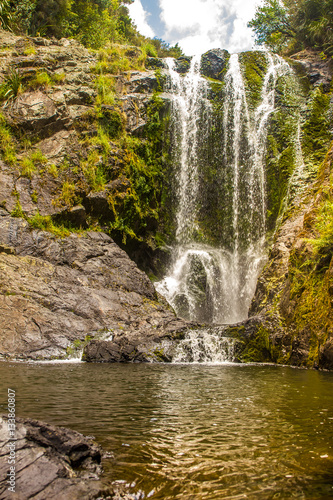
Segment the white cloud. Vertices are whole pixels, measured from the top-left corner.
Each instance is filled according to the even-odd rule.
[[[159,0],[161,11],[161,19],[165,25],[165,32],[163,38],[172,44],[178,42],[186,54],[191,55],[197,53],[202,53],[212,48],[224,48],[234,52],[251,49],[254,43],[251,29],[247,28],[247,23],[254,15],[256,6],[260,0]]]
[[[147,37],[154,38],[155,34],[153,30],[149,25],[147,21],[148,13],[144,9],[141,3],[141,0],[135,0],[134,3],[127,6],[129,10],[130,16],[134,23],[137,27],[140,33]]]

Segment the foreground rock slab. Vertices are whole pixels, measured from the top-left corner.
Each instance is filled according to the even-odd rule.
[[[61,500],[67,500],[105,498],[114,498],[113,492],[98,480],[102,470],[101,465],[102,449],[90,439],[75,431],[62,427],[57,427],[37,420],[17,418],[16,423],[15,436],[17,440],[15,444],[15,493],[8,490],[8,478],[9,466],[8,462],[10,450],[9,446],[12,442],[9,438],[7,417],[0,415],[0,499],[26,500],[32,498],[36,500],[54,499]]]

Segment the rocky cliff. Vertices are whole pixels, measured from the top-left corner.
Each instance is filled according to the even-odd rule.
[[[85,360],[114,361],[169,361],[168,349],[174,340],[183,336],[189,324],[178,318],[156,293],[152,283],[128,256],[149,274],[162,276],[168,257],[168,244],[173,241],[175,232],[175,171],[171,152],[170,99],[164,60],[145,57],[137,47],[115,45],[99,52],[87,50],[74,40],[19,37],[0,30],[0,67],[2,108],[0,118],[0,225],[1,309],[0,351],[2,355],[33,358],[65,357],[85,348]],[[270,250],[268,263],[260,277],[248,321],[228,329],[238,340],[238,359],[244,361],[268,361],[333,369],[331,314],[331,150],[323,163],[331,137],[331,66],[314,52],[297,54],[290,62],[292,68],[278,77],[275,88],[276,108],[269,122],[265,155],[267,190],[267,225]],[[215,245],[230,238],[230,180],[222,148],[225,78],[230,54],[220,49],[203,54],[200,71],[208,80],[211,129],[208,137],[203,137],[199,157],[198,179],[201,201],[197,209],[198,241]],[[263,86],[269,59],[261,52],[246,52],[239,56],[249,114],[255,115]],[[190,67],[190,58],[183,57],[176,61],[175,70],[184,75]]]
[[[244,323],[230,328],[230,333],[240,339],[240,360],[268,361],[299,366],[333,369],[332,295],[333,291],[332,256],[332,214],[331,210],[332,196],[332,169],[333,151],[331,147],[321,167],[318,178],[302,197],[292,206],[275,234],[273,245],[270,251],[268,263],[260,276],[250,311],[250,320]]]
[[[153,154],[153,145],[129,137],[126,131],[137,134],[149,123],[149,104],[158,81],[153,70],[135,71],[120,75],[114,66],[107,71],[115,73],[112,79],[95,65],[105,65],[100,55],[88,51],[75,41],[20,37],[1,31],[0,35],[3,102],[1,118],[0,145],[2,160],[0,164],[0,300],[1,306],[0,351],[3,356],[43,359],[72,355],[94,339],[98,360],[109,359],[96,348],[97,339],[114,340],[112,361],[138,360],[147,361],[160,359],[159,341],[163,338],[181,334],[187,326],[183,320],[177,319],[167,304],[159,302],[156,292],[150,280],[103,230],[109,233],[113,230],[121,241],[133,236],[134,246],[147,239],[156,219],[154,194],[156,190],[154,183],[145,185],[148,168],[135,149],[144,149],[142,155]],[[124,48],[133,66],[138,57],[137,48]],[[139,187],[147,191],[140,198]],[[116,49],[115,59],[120,60]],[[126,225],[126,217],[132,221]]]
[[[330,62],[321,59],[315,52],[304,51],[293,56],[293,61],[301,61],[301,71],[305,71],[304,77],[310,84],[307,105],[303,112],[302,135],[303,168],[309,168],[308,173],[300,184],[298,176],[291,176],[271,245],[267,263],[259,279],[247,322],[230,328],[230,333],[241,340],[238,346],[240,359],[246,361],[265,361],[333,370],[332,287],[332,164],[333,153],[332,144],[327,153],[327,144],[331,139],[332,100],[331,95],[332,67]]]

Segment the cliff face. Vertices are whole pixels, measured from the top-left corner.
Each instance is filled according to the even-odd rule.
[[[177,318],[167,305],[159,303],[155,290],[149,279],[103,230],[110,232],[113,228],[120,241],[137,229],[132,241],[142,242],[156,224],[156,182],[147,183],[148,168],[142,157],[149,154],[154,158],[154,145],[128,136],[127,132],[143,134],[142,129],[150,123],[149,111],[154,114],[153,92],[159,83],[153,71],[133,71],[126,76],[115,75],[113,79],[95,67],[103,62],[97,54],[90,53],[75,41],[18,37],[0,31],[2,89],[4,94],[0,130],[1,161],[0,166],[0,301],[1,305],[0,350],[1,355],[38,359],[68,356],[81,349],[90,341],[103,339],[114,340],[113,361],[139,360],[146,361],[160,359],[159,341],[185,331],[186,323]],[[124,48],[134,62],[138,56],[135,48]],[[140,197],[140,186],[144,189],[144,181],[148,184],[145,194]],[[158,112],[154,119],[158,126]]]
[[[230,333],[239,339],[239,360],[247,361],[272,362],[333,370],[332,327],[332,213],[331,209],[332,189],[331,169],[332,165],[332,146],[322,162],[322,155],[325,148],[324,144],[330,134],[322,126],[326,114],[315,109],[314,101],[310,98],[308,105],[303,115],[303,137],[302,147],[306,166],[310,171],[301,184],[295,175],[291,177],[288,189],[282,205],[283,209],[279,218],[268,257],[268,262],[259,278],[255,294],[249,313],[248,321],[230,328]],[[307,53],[301,55],[302,62],[308,69],[308,78],[318,82],[317,90],[312,91],[312,99],[319,88],[325,101],[329,101],[330,97],[329,93],[331,74],[330,67]]]
[[[74,234],[59,240],[47,232],[31,229],[25,220],[9,217],[2,210],[0,220],[0,251],[1,289],[0,302],[1,317],[0,352],[5,355],[36,359],[62,357],[82,349],[92,339],[120,340],[125,349],[114,357],[114,361],[139,360],[144,361],[158,359],[153,352],[160,340],[186,330],[185,322],[175,317],[172,311],[159,304],[155,290],[149,279],[107,235],[101,232],[88,232],[83,236]]]
[[[249,312],[250,320],[232,331],[241,339],[240,350],[240,358],[244,360],[268,361],[299,366],[333,369],[332,290],[332,163],[333,153],[332,145],[323,159],[323,154],[331,137],[331,90],[332,68],[329,62],[321,60],[316,53],[305,51],[294,56],[294,60],[301,62],[306,78],[310,83],[307,105],[303,112],[302,129],[302,148],[304,164],[308,171],[301,184],[296,175],[291,176],[283,207],[274,236],[267,265],[259,278],[255,295]]]
[[[152,283],[116,244],[120,244],[141,267],[153,274],[163,275],[163,265],[167,260],[167,243],[174,241],[175,172],[171,155],[170,98],[162,59],[148,58],[143,65],[142,55],[136,47],[117,46],[98,53],[88,51],[75,41],[19,37],[0,31],[2,111],[0,122],[0,211],[1,320],[0,352],[4,355],[39,358],[61,357],[85,347],[86,360],[114,361],[127,360],[168,360],[160,346],[182,336],[189,325],[175,316],[165,303],[159,302]],[[259,279],[248,322],[228,328],[230,333],[238,338],[238,359],[245,361],[269,361],[333,369],[331,314],[332,272],[331,256],[331,150],[322,164],[331,136],[330,65],[314,53],[298,54],[291,63],[294,69],[277,78],[275,90],[276,108],[269,121],[265,154],[267,188],[267,216],[269,235],[272,240],[268,263]],[[222,148],[226,72],[230,55],[226,51],[214,50],[202,56],[201,72],[208,78],[211,128],[200,149],[198,177],[201,200],[198,206],[198,240],[214,245],[230,239],[230,175],[223,163],[224,149],[232,147],[227,143]],[[268,64],[267,56],[255,51],[239,55],[249,115],[254,115],[259,103]],[[181,75],[189,71],[190,58],[180,58],[174,67]],[[246,143],[241,158],[247,163]]]
[[[333,335],[332,322],[333,318],[332,303],[333,284],[332,235],[331,229],[332,225],[332,170],[333,150],[331,147],[320,170],[319,177],[302,198],[292,207],[276,233],[273,245],[269,255],[269,261],[260,277],[250,313],[254,318],[247,323],[241,333],[244,337],[246,348],[242,355],[248,359],[272,361],[291,365],[333,369]]]

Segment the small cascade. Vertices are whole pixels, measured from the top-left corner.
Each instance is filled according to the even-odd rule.
[[[231,55],[225,79],[222,104],[223,128],[220,134],[221,154],[215,153],[220,159],[219,167],[227,184],[220,199],[221,211],[225,210],[220,240],[217,246],[206,243],[205,236],[200,237],[200,230],[206,233],[201,221],[199,208],[205,187],[204,172],[209,168],[209,158],[204,158],[200,149],[212,134],[212,106],[208,98],[210,86],[200,74],[200,56],[193,57],[189,72],[183,77],[175,71],[173,59],[168,59],[169,75],[169,89],[172,103],[171,118],[173,162],[177,185],[176,242],[172,249],[172,262],[167,276],[155,286],[165,297],[179,315],[187,319],[204,323],[223,324],[232,324],[246,319],[259,274],[265,262],[266,200],[265,158],[268,120],[275,108],[275,90],[278,77],[291,69],[282,58],[266,53],[267,69],[263,82],[260,101],[255,110],[249,106],[238,54]]]
[[[185,339],[180,342],[177,347],[173,357],[173,363],[206,363],[217,364],[233,362],[234,358],[235,343],[235,339],[223,336],[224,331],[220,331],[217,329],[204,329],[188,332]]]

